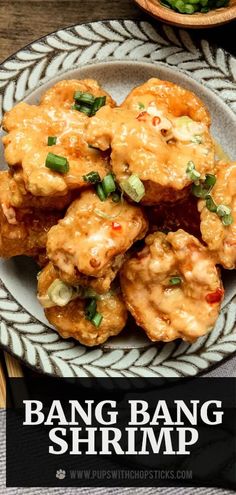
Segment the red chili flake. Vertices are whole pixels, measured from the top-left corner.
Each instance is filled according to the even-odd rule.
[[[154,116],[152,120],[152,124],[155,126],[158,126],[156,125],[160,124],[161,120],[159,116]]]
[[[117,222],[112,222],[112,228],[113,230],[117,230],[117,231],[122,229],[122,226]]]
[[[137,120],[142,121],[146,121],[146,120],[149,115],[146,111],[141,112],[137,117]]]
[[[220,302],[224,294],[224,290],[220,288],[218,288],[215,292],[207,294],[205,300],[206,298],[207,303],[211,304]]]

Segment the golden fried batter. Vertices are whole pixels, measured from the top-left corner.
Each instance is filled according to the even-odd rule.
[[[0,174],[0,256],[8,258],[19,255],[35,256],[40,255],[42,250],[46,247],[47,234],[49,230],[61,217],[61,213],[54,210],[47,211],[30,208],[15,209],[11,205],[11,195],[9,173],[3,170]]]
[[[14,223],[10,223],[4,213],[2,206],[0,209],[0,257],[8,258],[19,255],[35,256],[40,254],[43,248],[45,248],[47,239],[47,234],[50,228],[59,220],[60,216],[58,212],[52,211],[48,212],[41,210],[25,209],[27,210],[17,210],[14,215]]]
[[[25,189],[22,171],[20,170],[16,170],[13,175],[10,171],[0,171],[0,186],[2,202],[4,196],[4,203],[7,208],[12,208],[22,209],[28,208],[43,209],[64,210],[78,194],[76,191],[68,191],[64,196],[58,195],[48,196],[44,197],[40,196],[34,196]]]
[[[132,174],[137,175],[145,187],[145,194],[142,199],[142,203],[154,205],[164,201],[173,202],[186,196],[191,182],[186,173],[187,166],[190,161],[194,162],[196,170],[203,176],[214,169],[214,144],[209,133],[210,119],[209,113],[201,101],[192,93],[172,83],[151,78],[148,82],[132,91],[120,108],[103,107],[88,122],[87,139],[90,144],[103,150],[111,148],[111,165],[117,180],[121,186]]]
[[[236,268],[236,162],[230,163],[219,162],[217,168],[216,176],[217,178],[216,182],[210,194],[217,206],[223,205],[231,209],[232,223],[229,225],[225,226],[220,217],[215,213],[210,211],[206,206],[206,200],[200,200],[198,206],[200,212],[201,222],[200,226],[203,239],[211,253],[215,258],[217,263],[221,264],[225,269],[232,269]]]
[[[74,102],[73,97],[75,91],[89,92],[95,96],[106,95],[106,103],[113,106],[113,101],[99,86],[96,81],[90,80],[81,81],[73,80],[61,81],[47,91],[39,105],[29,105],[23,102],[18,104],[10,111],[5,114],[3,121],[3,127],[9,133],[2,138],[5,149],[5,157],[8,165],[18,172],[19,166],[21,171],[25,189],[34,196],[41,197],[66,196],[69,190],[78,189],[87,186],[82,177],[94,169],[103,177],[106,171],[107,162],[100,152],[89,147],[85,139],[84,130],[89,117],[83,113],[72,108]],[[69,165],[69,172],[64,174],[53,171],[45,166],[46,159],[48,152],[67,158]],[[48,139],[51,135],[57,138],[56,144],[48,147]],[[47,201],[43,206],[47,206]]]
[[[124,254],[132,245],[136,241],[143,238],[147,230],[148,225],[145,217],[141,209],[123,200],[115,204],[110,197],[102,203],[94,190],[87,190],[82,193],[79,199],[72,203],[64,219],[51,229],[48,236],[47,249],[48,257],[59,271],[60,278],[68,283],[92,286],[98,292],[106,292],[124,260]]]
[[[64,338],[68,338],[72,337],[87,346],[94,346],[104,343],[108,338],[119,334],[125,326],[127,318],[127,311],[120,293],[109,293],[100,296],[97,302],[97,309],[103,316],[102,322],[98,328],[93,325],[85,316],[85,309],[86,301],[83,299],[76,298],[63,307],[55,306],[49,308],[45,308],[45,314],[49,322],[54,325],[59,334]],[[49,263],[40,273],[38,279],[38,295],[40,299],[47,294],[48,289],[57,277],[57,275],[51,263]]]
[[[219,275],[213,259],[205,247],[195,238],[182,230],[166,235],[159,232],[149,235],[146,239],[146,247],[134,257],[125,262],[121,271],[121,286],[126,304],[137,322],[145,331],[152,341],[162,341],[167,342],[179,338],[190,342],[210,331],[216,321],[220,308],[220,302],[224,293]]]

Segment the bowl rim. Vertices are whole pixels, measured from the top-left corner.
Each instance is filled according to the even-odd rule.
[[[161,5],[158,0],[156,2],[153,0],[134,0],[135,3],[140,7],[147,13],[158,19],[163,21],[169,24],[177,26],[181,26],[194,29],[203,28],[211,28],[225,24],[235,19],[236,19],[236,3],[233,5],[217,9],[213,9],[207,13],[183,14],[176,12]]]

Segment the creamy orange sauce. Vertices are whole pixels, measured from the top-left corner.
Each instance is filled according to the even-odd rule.
[[[96,193],[91,190],[82,192],[81,197],[72,203],[64,219],[59,222],[57,226],[51,229],[48,236],[47,249],[48,256],[54,265],[60,272],[61,278],[70,283],[85,284],[84,276],[97,278],[94,282],[101,293],[108,290],[111,282],[114,278],[122,262],[125,253],[135,241],[144,237],[148,224],[141,209],[128,203],[124,200],[117,204],[109,198],[102,203]]]
[[[126,303],[137,322],[147,333],[150,339],[154,341],[169,341],[179,338],[190,342],[210,331],[218,316],[220,301],[223,296],[221,281],[213,259],[204,246],[195,238],[181,230],[168,234],[156,233],[146,237],[146,246],[143,251],[136,256],[126,261],[121,271],[121,285]],[[218,302],[213,304],[207,302],[208,296],[217,293]],[[182,283],[175,285],[171,285],[170,281],[172,277],[180,277]]]
[[[119,292],[113,291],[112,293],[108,293],[101,297],[97,302],[97,309],[103,316],[101,325],[97,328],[89,321],[85,317],[85,307],[86,301],[78,298],[72,301],[64,307],[55,306],[50,308],[45,309],[45,313],[50,323],[54,325],[63,338],[73,337],[81,343],[87,346],[93,346],[101,344],[106,341],[109,337],[117,335],[122,331],[126,323],[127,317],[127,310],[125,305]],[[41,297],[46,295],[49,287],[57,277],[57,274],[50,262],[40,273],[38,280],[38,296]]]
[[[210,134],[210,116],[203,103],[192,93],[170,82],[152,79],[130,92],[120,107],[116,107],[111,97],[94,80],[75,80],[61,81],[47,91],[38,105],[19,104],[4,116],[3,126],[7,133],[3,139],[6,160],[10,168],[9,172],[0,172],[0,256],[8,257],[24,254],[35,257],[44,268],[38,278],[38,294],[40,302],[48,296],[48,289],[57,278],[72,286],[89,287],[99,294],[96,310],[104,316],[98,329],[85,317],[85,300],[76,296],[64,307],[55,306],[44,309],[46,316],[63,338],[72,337],[89,346],[101,344],[124,328],[128,309],[152,341],[169,341],[180,338],[190,342],[210,331],[219,313],[223,290],[216,263],[230,269],[236,267],[236,164],[226,161],[215,164],[214,154],[219,152]],[[226,228],[218,216],[206,209],[205,201],[198,201],[198,207],[201,217],[201,231],[206,247],[188,233],[180,229],[167,235],[156,231],[174,224],[199,235],[199,216],[193,215],[193,202],[189,200],[191,181],[186,172],[190,160],[203,179],[207,173],[217,174],[217,181],[211,193],[215,203],[231,207],[234,223]],[[82,178],[92,171],[98,172],[102,179],[110,170],[114,173],[116,182],[120,185],[134,173],[144,184],[145,194],[139,206],[133,204],[130,198],[115,204],[110,197],[101,203],[93,187]],[[92,118],[72,108],[75,91],[90,92],[94,97],[106,95],[106,104]],[[44,166],[49,152],[67,158],[70,170],[63,175]],[[143,205],[152,206],[150,234],[145,240],[145,248],[139,252],[136,242],[144,238],[148,230],[148,222]],[[124,300],[118,290],[109,290],[114,279],[118,280],[120,276]],[[48,146],[49,135],[57,138],[56,145]],[[178,276],[181,282],[171,286],[170,279]]]
[[[224,205],[231,208],[231,214],[233,218],[233,223],[228,226],[224,226],[221,220],[216,213],[210,212],[207,208],[204,200],[199,201],[198,207],[200,212],[201,220],[201,231],[203,240],[205,241],[210,251],[215,258],[216,262],[220,264],[227,269],[232,269],[236,268],[236,162],[229,163],[219,162],[217,168],[216,176],[217,180],[215,185],[210,194],[217,205]]]
[[[183,196],[183,192],[191,182],[185,173],[189,161],[193,161],[198,172],[204,177],[206,173],[214,171],[214,145],[209,132],[210,119],[205,107],[192,93],[167,82],[151,79],[150,81],[132,92],[120,108],[103,107],[88,123],[87,140],[93,145],[103,150],[111,148],[111,161],[113,170],[119,183],[126,179],[132,174],[137,174],[144,184],[146,192],[143,202],[147,204],[156,204],[164,200],[174,201]],[[179,116],[186,120],[179,122]],[[167,188],[169,192],[169,197],[166,192]]]
[[[35,196],[43,196],[64,195],[70,190],[85,187],[83,176],[95,169],[100,173],[101,177],[105,175],[107,163],[99,153],[89,147],[85,139],[84,130],[89,118],[83,113],[72,109],[74,92],[78,90],[91,92],[94,96],[106,95],[108,104],[113,105],[113,101],[98,85],[95,81],[89,80],[81,81],[72,80],[59,82],[45,94],[39,106],[22,103],[15,106],[11,111],[6,113],[3,120],[3,127],[9,133],[2,139],[5,147],[5,158],[10,167],[21,167],[24,184],[27,191]],[[69,163],[69,172],[65,174],[60,174],[51,170],[45,166],[46,157],[49,152],[67,158]],[[48,146],[47,141],[49,136],[57,136],[57,145]]]

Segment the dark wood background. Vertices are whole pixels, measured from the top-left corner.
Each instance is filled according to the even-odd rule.
[[[78,23],[101,19],[127,18],[138,19],[149,18],[134,4],[133,0],[44,0],[0,0],[0,61],[2,61],[16,51],[22,47],[36,39],[60,28]],[[235,39],[236,21],[230,24],[220,28],[201,31],[195,31],[195,36],[204,37],[214,42],[230,51],[236,55],[236,44]]]

